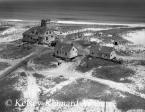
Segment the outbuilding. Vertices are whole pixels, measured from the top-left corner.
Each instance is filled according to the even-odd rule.
[[[90,47],[90,56],[95,57],[106,59],[110,59],[111,55],[112,50],[113,52],[113,47],[101,46],[98,44],[96,45],[94,45]]]

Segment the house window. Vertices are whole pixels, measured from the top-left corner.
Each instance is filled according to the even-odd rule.
[[[56,53],[58,54],[58,49]]]
[[[34,31],[32,31],[32,34],[34,34]]]
[[[67,53],[65,51],[65,56],[67,56]]]
[[[48,37],[46,37],[46,40],[48,40]]]
[[[50,36],[53,37],[53,35]]]

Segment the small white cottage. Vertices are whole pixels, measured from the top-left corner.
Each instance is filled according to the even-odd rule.
[[[64,43],[58,42],[60,43],[57,43],[55,48],[54,51],[54,55],[58,57],[60,57],[66,59],[71,59],[76,57],[77,55],[78,57],[78,49],[72,44],[68,43]]]

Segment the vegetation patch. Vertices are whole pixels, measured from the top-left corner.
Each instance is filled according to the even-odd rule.
[[[117,108],[123,110],[123,111],[127,111],[131,109],[145,109],[145,99],[142,99],[141,97],[133,95],[128,94],[127,97],[123,98],[124,99],[119,99],[117,102]]]
[[[6,27],[2,26],[0,26],[0,31],[3,31],[9,28],[9,27],[4,26]]]
[[[68,80],[62,76],[57,76],[59,77],[54,77],[50,79],[57,84],[58,84],[62,82]]]
[[[15,107],[16,100],[19,100],[21,96],[21,92],[19,91],[14,90],[10,89],[11,90],[7,90],[0,92],[0,108],[1,112],[17,112],[13,110],[17,107]],[[11,100],[12,101],[11,103],[7,101]],[[8,103],[9,103],[9,106],[5,105]],[[12,103],[12,106],[11,104]]]
[[[38,85],[46,88],[50,88],[55,86],[55,85],[67,80],[67,79],[62,76],[54,77],[46,77],[46,76],[42,74],[34,73],[33,76],[36,77],[36,81]]]
[[[45,76],[41,74],[35,73],[34,72],[33,76],[40,79],[41,78],[45,78]]]
[[[12,59],[16,59],[24,57],[28,55],[34,51],[33,47],[29,49],[25,48],[22,46],[20,46],[12,44],[8,44],[7,47],[6,47],[2,50],[0,52],[0,57],[7,59],[11,59],[10,58]]]
[[[109,60],[106,60],[99,58],[90,57],[86,56],[83,60],[82,59],[80,64],[76,69],[82,72],[86,72],[94,68],[97,68],[101,66],[109,66],[118,65],[118,63],[115,63]]]
[[[75,82],[62,88],[61,90],[54,94],[51,98],[59,101],[66,102],[71,102],[82,101],[84,99],[93,99],[110,102],[115,101],[116,103],[117,108],[123,111],[127,111],[133,109],[145,109],[145,100],[142,98],[138,96],[127,93],[123,93],[117,90],[109,88],[109,87],[92,81],[83,79],[80,79]]]
[[[128,80],[119,80],[122,78],[126,78],[127,77],[136,74],[134,73],[136,72],[131,69],[124,67],[126,66],[119,65],[117,66],[109,66],[98,68],[94,71],[92,75],[95,77],[97,77],[101,78],[115,81],[120,82],[128,82]]]
[[[137,60],[139,61],[134,61],[135,66],[136,65],[140,65],[144,66],[145,64],[145,60],[139,60],[141,61]]]
[[[3,112],[16,112],[12,110],[15,109],[15,105],[14,107],[16,100],[17,99],[18,99],[18,101],[21,96],[21,92],[13,89],[13,85],[17,82],[18,78],[19,77],[14,77],[16,78],[7,78],[0,80],[0,110]],[[9,99],[13,100],[12,101],[12,105],[10,106],[6,106],[6,104],[4,104],[9,102],[7,102]]]
[[[65,102],[68,102],[75,101],[73,102],[80,101],[83,99],[100,99],[104,92],[107,88],[107,86],[102,85],[98,83],[88,80],[83,79],[79,79],[81,80],[78,80],[75,82],[62,88],[61,90],[54,94],[52,98],[56,99],[57,100]]]
[[[0,62],[0,71],[5,69],[6,68],[10,66],[9,64],[4,62]]]
[[[43,65],[49,67],[54,67],[58,66],[56,65],[58,62],[56,58],[51,54],[53,53],[46,53],[48,54],[41,55],[41,56],[36,58],[33,60],[34,64],[38,64]],[[55,65],[55,63],[56,63],[56,64]]]

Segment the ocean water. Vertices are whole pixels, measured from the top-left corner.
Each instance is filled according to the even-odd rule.
[[[128,23],[145,23],[145,1],[141,0],[136,0],[138,1],[132,0],[135,2],[131,2],[131,0],[123,0],[122,1],[124,2],[121,2],[121,0],[110,0],[101,0],[53,0],[29,0],[5,0],[8,2],[0,1],[0,18],[13,19],[33,19],[50,18],[54,18],[72,20],[93,20],[99,22],[109,22]]]

